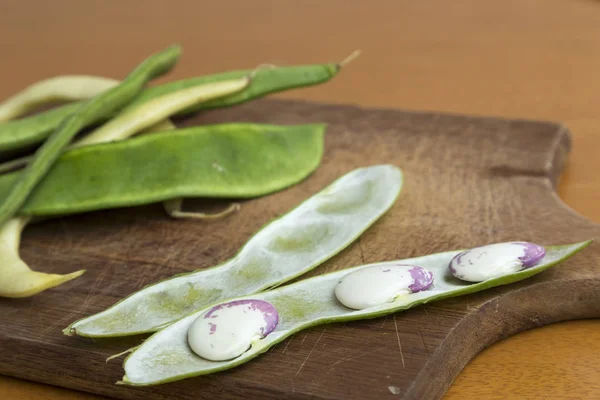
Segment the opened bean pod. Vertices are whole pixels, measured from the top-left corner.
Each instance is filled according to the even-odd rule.
[[[122,336],[154,331],[194,311],[231,297],[259,292],[290,280],[316,267],[346,247],[379,218],[394,204],[402,185],[402,175],[399,169],[390,165],[379,165],[355,170],[345,175],[283,216],[267,225],[251,238],[235,257],[215,267],[177,276],[147,287],[119,302],[107,310],[73,323],[63,331],[67,334],[95,337]]]
[[[476,292],[493,287],[519,281],[535,275],[572,256],[590,243],[590,241],[570,245],[546,246],[546,254],[535,266],[473,284],[458,280],[450,273],[449,264],[461,251],[452,251],[409,259],[360,266],[315,277],[274,290],[233,299],[211,306],[187,316],[154,334],[133,351],[124,362],[125,375],[120,384],[144,386],[160,384],[200,375],[226,370],[245,363],[302,329],[321,324],[379,317],[414,307],[420,304]],[[336,289],[346,279],[368,267],[377,274],[386,274],[385,270],[395,268],[398,264],[417,266],[432,275],[432,285],[420,285],[420,292],[401,287],[399,293],[357,310],[345,306],[335,297]],[[253,329],[246,329],[237,324],[232,316],[244,309],[248,312],[254,309]],[[229,332],[237,334],[234,342],[221,334]],[[217,350],[206,351],[206,342],[215,345]],[[203,353],[220,361],[212,361],[195,353]],[[387,288],[384,280],[379,280],[383,291]],[[394,279],[388,279],[388,285],[395,285]],[[226,354],[225,348],[237,350]],[[414,284],[419,278],[407,281]],[[266,310],[260,319],[261,310]],[[221,313],[229,311],[229,315]]]

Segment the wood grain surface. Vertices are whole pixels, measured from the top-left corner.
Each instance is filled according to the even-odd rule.
[[[549,1],[361,2],[345,1],[315,2],[227,1],[217,2],[149,1],[143,2],[9,1],[0,2],[0,42],[3,46],[0,97],[5,97],[37,79],[63,73],[88,73],[119,77],[147,54],[175,41],[183,43],[186,55],[170,79],[228,69],[251,67],[263,62],[286,64],[339,59],[355,48],[361,48],[365,54],[336,80],[322,87],[292,92],[282,97],[302,97],[308,99],[367,105],[563,121],[573,134],[573,149],[557,193],[575,210],[593,220],[600,221],[600,210],[594,198],[600,185],[596,177],[600,163],[595,153],[600,140],[600,80],[596,79],[600,64],[600,4],[596,1]],[[589,398],[600,397],[598,360],[598,320],[560,324],[523,333],[490,347],[471,362],[449,390],[446,398]],[[69,398],[70,394],[8,378],[0,379],[0,396],[27,398]]]
[[[242,121],[279,124],[328,123],[324,157],[320,167],[304,182],[269,196],[242,202],[242,211],[229,218],[206,223],[195,220],[174,221],[166,217],[161,205],[89,213],[34,224],[21,248],[22,257],[32,265],[60,274],[86,266],[88,273],[75,281],[29,299],[1,300],[0,353],[0,373],[124,399],[196,399],[199,391],[206,397],[239,398],[344,398],[359,399],[398,396],[407,399],[438,399],[470,359],[487,346],[514,333],[562,320],[600,317],[600,246],[595,244],[557,268],[523,282],[408,310],[385,318],[316,327],[292,336],[253,362],[223,373],[147,388],[132,388],[113,384],[124,375],[119,362],[103,362],[109,356],[140,344],[144,337],[97,341],[63,336],[60,331],[71,322],[100,311],[146,285],[176,274],[216,265],[233,256],[254,232],[353,168],[382,163],[401,166],[405,175],[404,191],[392,209],[352,245],[302,278],[378,261],[401,259],[501,241],[523,240],[544,244],[577,242],[600,236],[600,226],[574,213],[557,198],[553,188],[571,147],[568,131],[560,124],[371,108],[296,101],[263,99],[233,108],[207,112],[179,122],[180,126]],[[226,206],[227,201],[190,200],[188,207]]]

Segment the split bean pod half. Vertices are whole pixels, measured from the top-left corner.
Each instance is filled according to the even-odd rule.
[[[392,165],[377,165],[355,170],[343,176],[283,216],[266,225],[251,238],[235,257],[215,267],[177,276],[147,287],[117,303],[107,310],[75,322],[63,331],[67,334],[94,337],[123,336],[155,331],[195,311],[232,297],[260,292],[286,282],[311,270],[344,249],[385,213],[394,204],[402,186],[402,172]]]
[[[372,318],[390,314],[433,301],[472,293],[493,287],[519,281],[535,275],[572,256],[588,245],[589,241],[575,244],[545,247],[546,254],[535,266],[516,272],[512,272],[477,283],[469,283],[456,279],[449,270],[449,263],[462,251],[452,251],[404,260],[379,263],[342,270],[308,279],[274,290],[233,299],[206,308],[181,319],[151,336],[132,352],[124,362],[125,375],[119,384],[134,385],[154,385],[229,369],[247,362],[302,329],[321,324]],[[404,283],[404,289],[393,296],[383,296],[365,308],[355,309],[346,306],[335,297],[336,290],[349,278],[365,269],[378,269],[380,274],[386,274],[385,270],[396,268],[400,265],[419,266],[423,270],[407,281],[402,274],[397,275]],[[233,321],[234,313],[221,317],[215,310],[239,310],[239,304],[269,311],[262,316],[256,315],[251,329],[246,329]],[[219,343],[217,354],[208,354],[201,348],[195,347],[199,343]],[[242,338],[236,338],[235,346],[226,346],[233,343],[221,334],[228,332],[236,332]],[[417,283],[420,291],[413,291],[409,286]],[[389,279],[389,286],[395,285],[394,279]],[[274,321],[278,321],[275,327],[272,326]]]

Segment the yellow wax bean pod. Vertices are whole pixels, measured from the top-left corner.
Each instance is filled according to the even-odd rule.
[[[118,85],[119,81],[114,79],[102,77],[86,75],[62,75],[43,80],[35,83],[29,86],[20,92],[0,103],[0,122],[5,122],[19,117],[49,103],[60,101],[64,102],[89,99]]]
[[[30,217],[16,217],[6,222],[0,229],[0,297],[10,297],[15,298],[28,297],[76,278],[83,274],[86,270],[81,270],[68,274],[63,275],[46,273],[34,271],[19,257],[19,247],[21,234],[26,225],[29,221]]]

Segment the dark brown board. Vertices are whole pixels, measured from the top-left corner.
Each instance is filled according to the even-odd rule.
[[[326,151],[321,167],[303,183],[273,195],[243,202],[241,213],[213,222],[168,220],[159,205],[91,213],[40,223],[25,230],[21,254],[37,270],[65,273],[84,267],[89,271],[77,280],[28,299],[12,300],[0,299],[0,373],[124,399],[144,398],[148,399],[281,398],[379,398],[438,399],[469,360],[485,347],[516,332],[557,321],[600,316],[600,288],[599,247],[596,243],[567,262],[525,282],[424,306],[385,318],[323,326],[298,333],[254,361],[230,371],[151,388],[133,388],[113,385],[123,374],[120,361],[104,362],[105,357],[140,343],[142,337],[96,341],[63,336],[61,330],[73,321],[101,310],[146,285],[173,274],[209,266],[231,257],[256,230],[353,168],[380,163],[394,163],[405,171],[405,186],[395,207],[351,246],[308,276],[369,262],[398,259],[500,241],[524,240],[547,244],[571,243],[599,236],[600,228],[573,212],[560,201],[553,189],[569,150],[569,134],[564,127],[551,123],[482,118],[285,101],[263,100],[235,108],[207,113],[179,123],[185,125],[226,121],[250,121],[276,123],[327,122]],[[205,202],[191,202],[193,207],[208,206]]]

